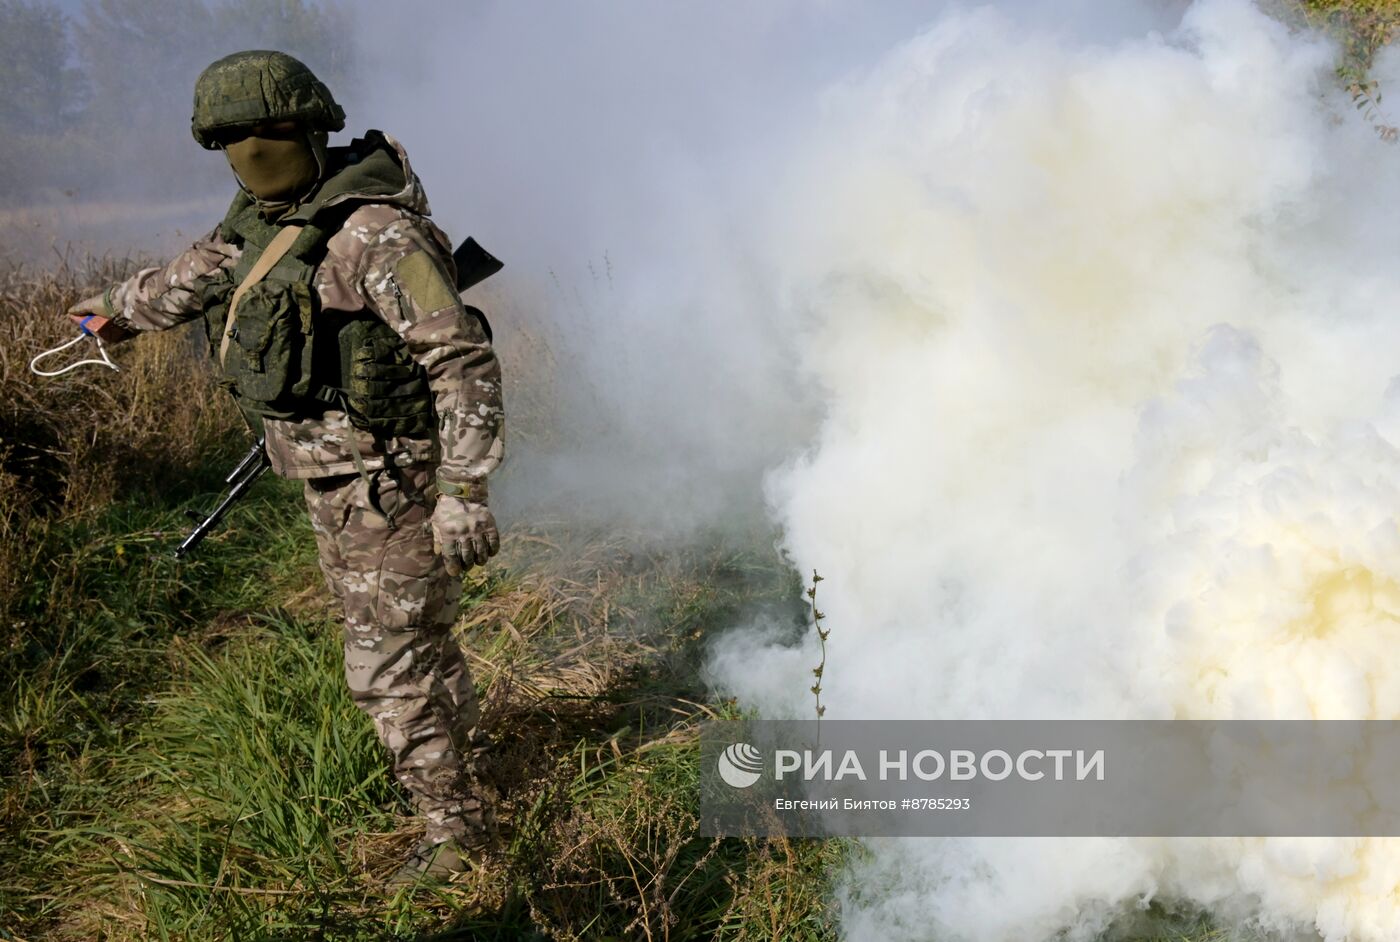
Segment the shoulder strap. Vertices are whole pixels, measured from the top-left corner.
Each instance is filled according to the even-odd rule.
[[[219,351],[219,363],[224,363],[229,345],[235,329],[237,308],[248,290],[262,280],[289,250],[300,234],[304,227],[300,225],[288,225],[281,228],[254,264],[244,279],[235,290],[231,300]]]

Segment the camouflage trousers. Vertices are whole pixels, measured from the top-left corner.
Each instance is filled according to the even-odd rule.
[[[485,747],[476,693],[460,648],[449,633],[458,611],[462,581],[449,575],[434,548],[430,519],[433,499],[431,468],[420,467],[373,472],[368,483],[358,474],[309,479],[304,490],[326,583],[344,611],[345,675],[353,702],[371,718],[379,738],[391,753],[394,775],[410,794],[417,812],[425,819],[429,840],[457,839],[471,846],[482,842],[494,826],[491,796],[475,775],[475,754]]]

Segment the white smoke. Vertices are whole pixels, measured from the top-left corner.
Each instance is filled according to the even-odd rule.
[[[830,718],[1400,718],[1400,463],[1400,322],[1391,307],[1400,290],[1396,157],[1334,87],[1334,49],[1290,32],[1244,0],[1198,0],[1175,31],[1110,41],[1040,28],[995,7],[954,11],[828,93],[824,116],[776,205],[782,302],[804,319],[800,358],[826,409],[811,449],[768,476],[768,496],[797,569],[822,572],[821,603],[831,632],[822,695]],[[1205,907],[1224,920],[1301,938],[1373,940],[1400,938],[1400,845],[1391,840],[875,840],[842,878],[843,927],[849,939],[1090,939],[1119,916],[1152,899]],[[767,716],[810,716],[815,637],[788,648],[757,627],[726,638],[712,664],[718,683]],[[1393,56],[1378,71],[1400,78]]]
[[[351,131],[382,127],[401,139],[426,183],[436,219],[457,237],[473,234],[507,263],[484,299],[498,326],[507,374],[537,376],[536,349],[511,346],[519,328],[545,335],[558,365],[557,423],[568,435],[543,447],[528,438],[530,419],[507,400],[508,462],[495,489],[508,518],[547,497],[576,514],[634,521],[651,533],[762,518],[762,474],[808,442],[816,427],[815,391],[796,377],[801,313],[782,297],[785,270],[805,249],[807,225],[819,233],[844,224],[829,211],[827,188],[808,161],[823,89],[854,68],[864,68],[925,23],[931,10],[921,1],[781,0],[745,5],[596,3],[563,5],[532,0],[493,0],[471,4],[422,3],[400,19],[361,3],[363,82],[346,103]],[[1164,17],[1137,5],[1065,0],[1052,6],[1021,2],[1019,15],[1050,25],[1071,14],[1097,37],[1144,29]],[[808,187],[795,187],[790,177],[806,165]]]
[[[564,409],[578,436],[552,455],[516,451],[501,491],[566,489],[579,507],[705,522],[747,502],[765,465],[767,501],[798,571],[819,570],[831,639],[823,697],[833,718],[1395,717],[1400,679],[1388,658],[1400,613],[1400,553],[1393,514],[1400,474],[1400,392],[1388,395],[1400,333],[1388,300],[1400,295],[1394,156],[1335,86],[1333,48],[1289,31],[1244,0],[1200,0],[1180,18],[1160,3],[1011,3],[929,12],[919,4],[779,3],[758,7],[489,4],[373,23],[365,47],[383,59],[351,121],[390,130],[406,142],[445,226],[478,236],[506,259],[505,294],[536,297],[571,374]],[[845,935],[852,939],[1087,939],[1148,901],[1205,908],[1222,920],[1307,938],[1374,940],[1400,936],[1400,847],[1383,840],[986,840],[871,840],[839,882]],[[787,647],[755,625],[733,632],[713,654],[715,682],[767,716],[808,716],[815,638]],[[1377,74],[1400,79],[1400,63],[1385,59]]]

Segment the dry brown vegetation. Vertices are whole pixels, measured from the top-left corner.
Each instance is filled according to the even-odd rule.
[[[1390,43],[1400,25],[1400,5],[1393,0],[1289,0],[1281,6],[1292,22],[1315,29],[1328,31],[1343,43],[1349,58],[1364,69],[1369,66],[1374,55],[1381,47]]]
[[[508,535],[502,579],[460,625],[484,696],[485,726],[501,734],[488,768],[514,832],[512,847],[498,871],[494,897],[507,900],[513,886],[535,927],[559,939],[589,939],[594,918],[631,938],[662,939],[692,936],[698,924],[726,930],[735,938],[799,937],[798,923],[820,927],[826,907],[816,860],[835,861],[839,849],[699,838],[693,760],[700,724],[729,710],[708,700],[685,653],[755,588],[737,559],[711,550],[648,552],[640,536],[575,534],[563,520],[517,528]]]
[[[227,397],[219,394],[211,374],[187,331],[169,333],[112,350],[122,373],[89,366],[49,380],[30,373],[29,358],[72,338],[76,331],[63,312],[78,299],[100,290],[135,267],[131,260],[89,259],[55,270],[13,267],[0,273],[0,465],[0,610],[9,603],[31,576],[30,552],[33,545],[44,541],[46,528],[101,511],[117,497],[168,486],[216,456],[226,453],[240,423]],[[72,361],[59,358],[42,364],[50,369]]]

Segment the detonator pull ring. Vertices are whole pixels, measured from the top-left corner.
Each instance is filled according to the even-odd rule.
[[[29,361],[29,370],[40,377],[55,377],[86,365],[104,366],[120,373],[120,367],[110,359],[105,343],[97,333],[109,320],[92,314],[79,321],[81,333],[69,341],[59,346],[42,352]],[[96,344],[100,359],[91,358],[80,360],[58,370],[44,370],[39,367],[39,363],[46,358],[66,351],[89,338]],[[89,327],[90,322],[97,322],[93,327]]]

